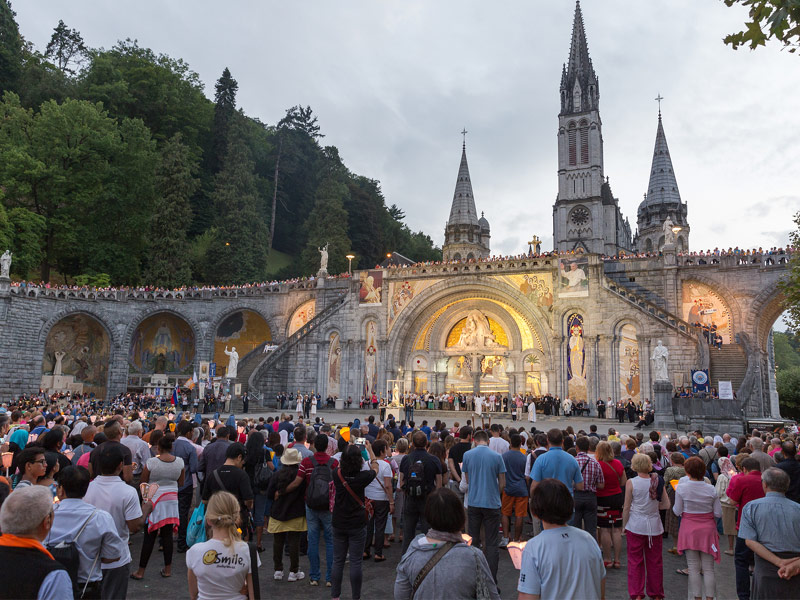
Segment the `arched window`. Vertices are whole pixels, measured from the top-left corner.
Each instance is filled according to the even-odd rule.
[[[588,122],[586,120],[582,120],[580,124],[580,151],[581,163],[584,164],[589,162]]]
[[[568,127],[568,142],[569,164],[571,166],[577,165],[577,133],[576,124],[573,122],[571,122]]]
[[[653,243],[651,238],[647,238],[645,244],[645,251],[649,253],[653,251]]]

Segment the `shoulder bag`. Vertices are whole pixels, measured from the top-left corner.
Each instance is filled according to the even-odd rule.
[[[416,594],[419,587],[425,578],[435,566],[456,544],[452,542],[447,542],[434,554],[418,573],[414,580],[412,588],[411,597],[412,600]]]
[[[365,510],[366,520],[369,521],[372,517],[374,513],[374,508],[371,500],[365,497],[363,502],[355,493],[345,480],[341,472],[341,468],[337,472],[340,480],[345,488],[359,506]]]

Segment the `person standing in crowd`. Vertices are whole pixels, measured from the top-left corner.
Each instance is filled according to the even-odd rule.
[[[718,470],[719,472],[715,486],[715,490],[720,500],[722,508],[722,534],[728,539],[728,549],[724,553],[731,556],[735,554],[734,550],[736,534],[736,506],[731,502],[726,493],[732,477],[735,475],[735,470],[731,461],[727,456],[722,456],[718,462]]]
[[[742,460],[740,467],[741,472],[732,478],[726,492],[730,501],[738,508],[736,527],[738,532],[743,511],[748,503],[765,496],[761,479],[761,474],[759,462],[750,456]],[[751,584],[750,575],[750,567],[755,564],[753,551],[749,549],[744,539],[737,534],[734,555],[737,595],[740,600],[749,600]]]
[[[689,597],[698,598],[714,599],[716,592],[714,561],[720,562],[719,542],[715,519],[722,517],[722,508],[714,487],[704,481],[705,467],[703,460],[697,457],[690,457],[684,465],[688,479],[680,482],[675,490],[676,496],[673,512],[681,518],[678,540],[678,552],[686,555],[689,580]]]
[[[624,468],[621,462],[614,457],[611,444],[602,440],[597,446],[595,456],[602,470],[605,486],[597,491],[599,539],[603,551],[605,567],[621,568],[620,560],[622,541],[622,511],[624,503],[624,497],[623,490],[627,482]]]
[[[3,566],[3,580],[0,586],[0,600],[73,600],[73,584],[66,570],[42,544],[51,529],[54,518],[52,494],[45,488],[36,485],[22,487],[10,494],[0,509],[0,530],[4,533],[0,537],[0,562]]]
[[[664,484],[653,471],[653,466],[650,458],[645,454],[635,454],[632,460],[632,469],[637,473],[637,477],[627,480],[625,488],[625,498],[623,512],[623,526],[626,531],[628,591],[632,599],[644,600],[645,594],[653,599],[664,599],[662,545],[663,526],[660,517],[659,510],[669,508],[669,501]]]
[[[768,468],[761,476],[765,497],[748,502],[742,513],[738,536],[745,541],[749,549],[755,553],[755,560],[751,596],[754,600],[795,599],[800,598],[800,588],[796,582],[779,576],[778,570],[792,561],[800,560],[800,505],[786,497],[786,493],[790,486],[790,476],[781,468]]]
[[[404,600],[436,598],[445,596],[450,600],[467,600],[480,597],[499,600],[500,596],[485,557],[479,550],[464,543],[462,536],[466,518],[463,503],[455,493],[443,488],[432,491],[426,500],[425,517],[430,526],[428,532],[416,536],[398,564],[394,590],[394,600]],[[438,553],[442,553],[433,568],[425,572],[425,568]],[[421,573],[425,573],[418,582]]]
[[[102,443],[101,446],[108,444],[115,445],[119,445],[122,450],[124,459],[123,468],[121,476],[128,484],[132,483],[133,479],[133,463],[131,450],[126,446],[121,443],[122,431],[120,423],[116,420],[112,420],[111,422],[107,422],[103,429],[103,433],[108,439]],[[99,453],[100,447],[96,447],[90,454],[88,466],[90,472],[93,478],[100,474],[99,461]]]
[[[429,454],[426,450],[428,440],[424,432],[417,431],[412,434],[412,451],[402,459],[398,479],[398,488],[403,490],[404,495],[403,526],[403,540],[402,553],[404,553],[416,534],[417,526],[421,525],[424,531],[427,527],[424,515],[425,500],[430,492],[442,486],[441,465],[439,459]]]
[[[132,455],[133,471],[132,469],[133,483],[138,486],[143,468],[147,460],[151,457],[149,445],[142,439],[143,427],[141,421],[135,420],[128,425],[127,430],[127,435],[121,439],[121,443],[129,449]],[[76,460],[74,464],[78,464]]]
[[[88,470],[82,467],[69,466],[59,473],[58,502],[55,506],[53,523],[45,542],[46,546],[56,546],[62,543],[74,543],[79,557],[79,565],[77,575],[77,589],[81,591],[81,597],[87,599],[101,599],[102,573],[101,564],[109,564],[118,561],[127,550],[116,532],[116,527],[110,514],[84,501],[84,497],[89,486],[90,476]]]
[[[249,478],[244,470],[244,464],[246,457],[246,447],[237,442],[225,445],[225,463],[211,473],[204,486],[202,497],[203,501],[207,502],[215,491],[227,491],[235,495],[239,502],[241,515],[241,525],[243,533],[248,530],[249,514],[253,507],[253,491],[251,487]]]
[[[468,486],[467,499],[468,532],[473,538],[483,540],[483,550],[495,581],[496,581],[499,557],[499,538],[498,534],[501,518],[501,502],[500,491],[505,488],[505,465],[502,457],[490,449],[488,435],[481,429],[472,436],[476,447],[464,454],[462,470]]]
[[[523,520],[527,514],[528,492],[525,479],[525,468],[526,460],[521,451],[522,437],[518,434],[510,434],[510,448],[502,457],[505,467],[505,486],[503,490],[501,513],[504,538],[499,545],[506,547],[511,537],[510,528],[512,515],[514,518],[514,534],[513,539],[519,543],[522,539]]]
[[[229,430],[225,425],[217,429],[216,439],[205,447],[199,461],[198,471],[203,474],[203,491],[210,480],[213,472],[222,466],[227,460],[226,455],[227,449],[232,443],[229,438]]]
[[[275,466],[272,460],[271,452],[265,446],[265,440],[263,431],[253,430],[248,435],[246,446],[246,456],[244,469],[248,477],[254,495],[253,510],[253,523],[255,531],[256,547],[259,553],[266,551],[262,546],[262,542],[265,519],[271,510],[271,502],[267,496],[267,489],[258,489],[256,482],[256,474],[262,467],[270,470],[274,474]]]
[[[173,446],[173,454],[183,462],[185,470],[183,482],[177,491],[179,524],[178,528],[177,553],[185,553],[188,549],[186,541],[186,532],[194,495],[194,481],[193,474],[197,473],[199,462],[196,449],[191,439],[194,432],[194,424],[190,421],[183,420],[176,426],[177,436]]]
[[[168,433],[161,437],[158,444],[159,455],[148,459],[141,476],[141,483],[154,483],[159,486],[152,500],[153,509],[149,517],[140,556],[139,569],[131,575],[132,580],[142,580],[156,541],[156,537],[160,536],[163,549],[164,565],[160,572],[162,577],[170,577],[173,549],[173,530],[179,525],[178,510],[178,489],[183,485],[185,476],[183,460],[173,455],[174,434]]]
[[[128,543],[129,536],[138,532],[152,509],[152,502],[148,501],[140,505],[137,491],[122,480],[119,476],[123,468],[124,457],[120,448],[112,445],[101,449],[99,460],[100,474],[92,480],[84,497],[84,501],[109,513],[114,521],[115,529],[122,542],[122,555],[117,562],[102,564],[103,577],[101,595],[103,599],[126,598],[130,573],[131,556]]]
[[[597,528],[597,491],[605,488],[605,482],[602,468],[595,458],[588,454],[590,447],[590,437],[583,436],[576,439],[576,447],[577,451],[576,460],[579,466],[583,481],[583,489],[574,491],[574,514],[569,524],[583,530],[596,538]]]
[[[373,513],[367,526],[367,534],[363,557],[366,561],[370,556],[370,549],[374,546],[374,562],[381,562],[385,560],[383,549],[387,521],[390,513],[394,511],[394,498],[392,492],[392,483],[393,475],[392,468],[387,459],[389,448],[386,440],[378,440],[372,444],[372,452],[378,460],[378,475],[365,489],[365,496],[372,501]]]
[[[98,429],[93,425],[87,425],[81,429],[80,434],[82,442],[78,447],[73,450],[73,455],[71,461],[73,465],[77,465],[78,461],[83,454],[91,451],[95,448],[94,439]],[[149,451],[147,455],[149,457]]]
[[[546,478],[539,481],[533,490],[530,505],[532,515],[541,521],[543,529],[540,534],[528,541],[523,552],[518,584],[519,600],[554,599],[572,599],[593,600],[605,597],[605,579],[606,573],[600,549],[594,539],[588,533],[567,524],[573,513],[574,504],[571,489],[558,479]]]
[[[771,456],[763,451],[763,441],[758,437],[753,436],[749,441],[748,444],[752,450],[750,457],[758,461],[759,465],[759,471],[762,472],[768,468],[776,466],[775,459]]]
[[[290,563],[288,582],[294,582],[304,579],[305,575],[299,568],[300,539],[302,532],[307,530],[304,499],[305,483],[302,479],[301,484],[288,492],[288,486],[297,478],[298,468],[302,458],[297,448],[286,448],[280,460],[282,467],[270,481],[266,496],[273,502],[267,531],[273,535],[274,580],[283,580],[283,558],[284,548],[288,548]]]
[[[509,442],[501,437],[502,427],[497,424],[493,424],[490,429],[491,433],[491,437],[488,442],[488,447],[496,453],[502,456],[509,448]]]
[[[366,540],[368,516],[366,507],[365,488],[377,477],[379,470],[378,461],[373,452],[371,444],[367,441],[365,446],[369,459],[369,469],[362,470],[363,461],[360,448],[354,445],[348,445],[342,455],[340,465],[334,474],[335,500],[332,519],[334,543],[331,599],[340,599],[345,559],[349,559],[351,594],[354,600],[360,599],[362,579],[362,558]]]
[[[450,450],[448,454],[449,488],[463,501],[464,494],[459,489],[462,476],[461,465],[465,453],[471,449],[471,444],[472,428],[468,426],[462,426],[459,431],[459,441]]]
[[[253,569],[260,567],[260,560],[256,554],[257,565],[251,565],[251,557],[247,544],[241,540],[239,529],[241,522],[238,499],[233,495],[223,491],[217,491],[210,498],[207,505],[205,521],[210,529],[211,535],[207,541],[195,544],[186,552],[186,560],[189,594],[191,598],[243,600],[254,600],[255,593],[252,575]]]
[[[791,500],[800,503],[800,461],[797,460],[797,449],[796,445],[793,441],[787,440],[782,443],[781,447],[782,461],[777,463],[776,467],[786,472],[789,477],[790,481],[789,487],[785,495]]]
[[[305,512],[308,532],[308,554],[310,566],[309,578],[312,586],[318,586],[321,576],[319,549],[319,538],[322,533],[325,544],[326,570],[326,585],[330,588],[333,560],[333,541],[330,484],[333,480],[333,473],[340,463],[327,452],[329,445],[335,449],[334,442],[324,433],[320,433],[314,440],[315,453],[312,457],[304,458],[301,462],[295,479],[287,487],[287,494],[301,485],[306,484]]]
[[[11,473],[18,469],[19,473],[12,480],[13,488],[16,490],[24,487],[36,485],[40,479],[44,477],[47,470],[47,462],[44,451],[41,447],[29,445],[17,454],[12,463]]]
[[[572,494],[576,490],[583,490],[583,481],[578,463],[575,458],[563,450],[563,435],[561,429],[553,428],[548,431],[546,436],[547,440],[548,450],[535,458],[530,473],[531,485],[530,490],[531,496],[540,482],[549,478],[555,478],[562,482]]]

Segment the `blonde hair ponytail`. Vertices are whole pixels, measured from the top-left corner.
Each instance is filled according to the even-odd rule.
[[[241,540],[241,534],[238,528],[241,520],[239,503],[237,499],[233,494],[223,491],[217,491],[211,497],[208,502],[206,510],[206,521],[210,526],[227,530],[229,535],[230,543],[225,545],[230,546],[235,542]]]

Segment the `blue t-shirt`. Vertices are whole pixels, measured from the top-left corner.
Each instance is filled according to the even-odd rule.
[[[574,491],[573,484],[582,483],[582,477],[579,465],[576,459],[566,452],[560,447],[554,447],[542,454],[535,460],[530,475],[531,479],[538,482],[548,478],[554,478],[559,480],[566,485],[572,495],[574,495]]]
[[[528,491],[524,474],[526,462],[526,456],[521,453],[518,449],[511,449],[503,454],[502,457],[506,470],[505,485],[504,491],[506,495],[517,497],[528,497]]]
[[[425,433],[427,438],[430,439],[431,429],[429,426],[423,426],[419,429],[424,433]]]
[[[468,474],[468,506],[495,509],[501,508],[501,500],[498,481],[499,474],[506,472],[506,468],[502,457],[487,446],[479,445],[464,454],[461,471]]]
[[[571,526],[543,530],[538,536],[529,540],[523,552],[518,587],[518,592],[535,595],[539,595],[542,600],[574,598],[585,600],[599,599],[601,595],[601,582],[606,574],[600,549],[594,537],[584,531]]]

